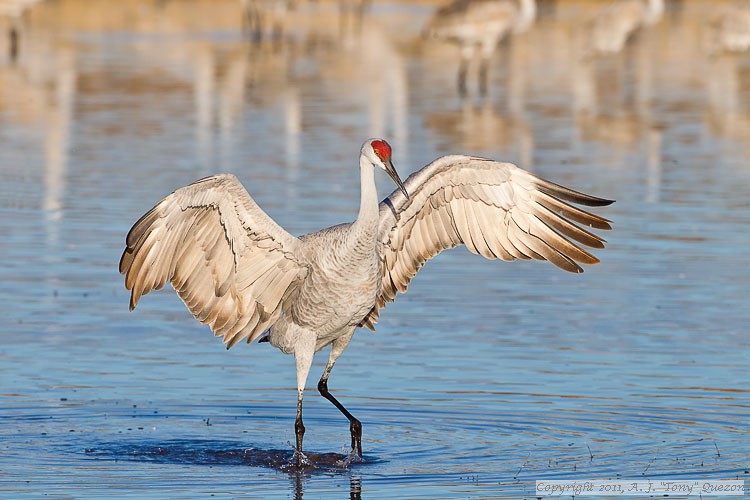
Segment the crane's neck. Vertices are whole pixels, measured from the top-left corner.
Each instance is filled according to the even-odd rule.
[[[375,180],[375,176],[374,167],[370,161],[361,155],[360,159],[361,181],[361,198],[359,214],[355,223],[359,225],[372,226],[377,226],[379,214],[379,204]]]
[[[520,9],[514,30],[517,34],[523,32],[530,28],[536,19],[537,11],[536,0],[520,0]]]

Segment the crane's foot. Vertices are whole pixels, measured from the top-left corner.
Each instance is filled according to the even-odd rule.
[[[337,407],[341,412],[350,422],[350,430],[351,440],[352,456],[362,457],[362,446],[361,442],[362,438],[362,423],[350,413],[334,396],[330,394],[327,384],[327,379],[325,376],[319,380],[318,387],[319,393]]]
[[[352,454],[356,454],[360,459],[363,456],[362,451],[362,446],[361,442],[362,436],[362,426],[360,421],[353,417],[350,420],[350,428],[351,438]]]
[[[295,451],[292,458],[293,463],[298,467],[300,467],[309,463],[306,456],[302,453],[302,444],[305,430],[300,413],[295,422],[295,426],[296,444]]]
[[[301,469],[305,467],[309,466],[313,463],[310,460],[301,450],[295,449],[289,463],[288,467],[292,467],[297,469]]]

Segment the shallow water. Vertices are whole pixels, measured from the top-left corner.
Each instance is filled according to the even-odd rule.
[[[377,4],[369,11],[360,30],[328,4],[301,5],[277,34],[257,41],[243,37],[234,2],[196,3],[192,12],[176,3],[144,3],[135,11],[115,16],[76,15],[76,1],[40,4],[31,11],[18,61],[0,60],[0,301],[4,304],[0,351],[0,494],[4,498],[302,498],[533,498],[535,479],[677,478],[716,479],[747,478],[750,375],[747,296],[750,289],[749,55],[704,57],[698,36],[711,2],[675,3],[659,25],[640,34],[622,53],[585,64],[576,55],[575,29],[592,7],[586,3],[547,3],[535,29],[495,52],[488,98],[474,94],[461,102],[455,91],[456,54],[452,47],[423,43],[417,35],[434,6]],[[171,289],[150,294],[132,314],[117,265],[127,230],[138,217],[171,190],[218,171],[234,171],[263,208],[295,235],[354,218],[359,201],[356,157],[361,142],[372,135],[390,139],[402,177],[443,153],[463,152],[514,161],[550,179],[618,202],[598,211],[615,222],[601,264],[571,276],[541,262],[492,263],[457,249],[429,262],[406,293],[384,311],[376,333],[360,331],[337,364],[329,384],[334,394],[364,423],[364,461],[347,465],[348,422],[313,389],[327,357],[320,354],[310,376],[305,402],[305,445],[312,465],[300,471],[290,467],[296,399],[294,361],[265,344],[226,349],[190,316]],[[378,177],[383,196],[394,188],[385,176]]]

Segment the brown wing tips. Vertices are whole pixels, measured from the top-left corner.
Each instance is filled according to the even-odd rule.
[[[547,194],[568,202],[575,203],[580,205],[597,207],[600,206],[607,206],[611,204],[615,201],[586,194],[535,176],[535,183],[537,188],[541,191]]]
[[[568,197],[555,192],[548,192],[540,188],[533,196],[535,201],[550,211],[570,220],[591,227],[604,230],[610,230],[612,229],[610,220],[587,211],[583,210],[563,201]]]

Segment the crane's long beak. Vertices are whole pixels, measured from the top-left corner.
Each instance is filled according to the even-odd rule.
[[[409,199],[409,195],[403,183],[390,160],[384,162],[385,168],[386,171],[393,180],[397,185],[403,194]]]

